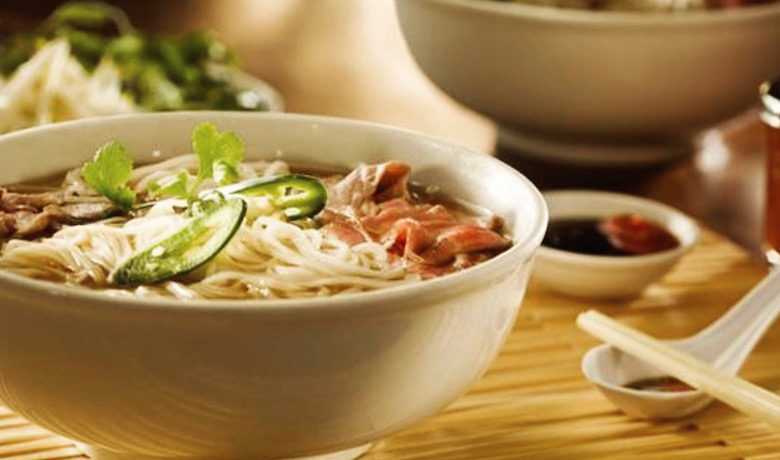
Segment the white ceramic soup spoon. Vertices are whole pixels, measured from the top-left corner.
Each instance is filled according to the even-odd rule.
[[[582,372],[605,396],[628,415],[652,419],[666,419],[681,418],[702,409],[712,401],[711,397],[700,390],[670,391],[640,390],[626,387],[632,382],[666,377],[663,373],[650,365],[609,345],[602,345],[589,350],[582,359]],[[688,338],[668,342],[679,349],[710,363],[715,367],[733,375],[737,373],[756,344],[780,313],[780,269],[774,269],[757,285],[725,314],[700,332]]]

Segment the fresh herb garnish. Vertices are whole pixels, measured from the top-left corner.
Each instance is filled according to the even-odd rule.
[[[189,176],[186,171],[183,171],[178,174],[174,180],[164,184],[160,184],[156,182],[151,182],[147,184],[147,188],[153,195],[163,197],[177,197],[186,198],[188,195],[188,190]]]
[[[235,182],[239,177],[239,167],[243,159],[244,149],[243,140],[234,132],[230,131],[220,132],[213,123],[205,122],[198,125],[194,130],[191,137],[193,151],[198,159],[198,172],[193,182],[186,173],[181,173],[172,181],[166,184],[150,184],[150,192],[160,196],[169,196],[189,199],[195,196],[198,188],[204,180],[213,179],[218,185],[225,185]]]
[[[64,4],[55,10],[48,19],[48,27],[59,27],[78,28],[96,30],[100,30],[113,25],[119,32],[127,32],[133,29],[126,15],[121,9],[106,3],[98,1],[73,1]]]
[[[133,166],[132,159],[122,144],[116,141],[110,141],[98,149],[92,160],[84,164],[82,168],[82,175],[87,182],[95,191],[109,199],[125,209],[130,209],[135,202],[136,195],[127,185]]]
[[[63,38],[69,42],[71,55],[77,59],[87,72],[91,72],[104,60],[111,61],[120,74],[122,91],[130,96],[137,106],[145,110],[156,111],[181,110],[234,110],[265,111],[271,109],[272,101],[235,78],[239,68],[238,57],[228,46],[208,32],[191,32],[181,36],[157,34],[135,28],[122,10],[107,3],[96,1],[74,1],[63,4],[36,28],[14,34],[0,33],[0,75],[8,76],[29,59],[47,42]],[[246,97],[247,93],[256,97]]]
[[[212,178],[220,185],[226,185],[237,180],[238,176],[238,169],[243,159],[244,147],[242,139],[233,131],[220,132],[214,124],[209,122],[204,122],[197,126],[192,134],[192,148],[198,158],[199,168],[196,182],[190,192],[194,193],[194,188],[204,180]]]

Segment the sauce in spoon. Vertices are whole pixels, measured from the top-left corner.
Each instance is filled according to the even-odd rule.
[[[693,391],[694,388],[682,381],[674,377],[668,376],[659,377],[642,379],[631,382],[625,385],[627,388],[636,390],[645,391],[672,392]]]

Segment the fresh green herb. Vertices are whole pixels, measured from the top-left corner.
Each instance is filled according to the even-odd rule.
[[[153,182],[148,183],[147,188],[152,194],[158,196],[179,197],[184,198],[188,197],[188,192],[187,188],[189,180],[189,177],[186,171],[182,171],[176,176],[175,180],[165,184],[160,184]]]
[[[142,105],[156,111],[176,110],[177,107],[182,107],[184,102],[182,93],[176,84],[170,80],[165,76],[164,69],[158,65],[149,65],[139,70],[136,79],[137,88],[139,92],[139,100]]]
[[[220,132],[213,123],[205,122],[197,126],[192,134],[192,148],[198,158],[199,166],[196,182],[191,190],[191,194],[197,185],[204,180],[212,178],[221,186],[235,181],[238,177],[238,169],[243,158],[244,150],[244,144],[240,137],[233,131]]]
[[[135,202],[136,195],[127,185],[133,166],[132,158],[128,154],[124,146],[116,141],[110,141],[98,149],[92,160],[84,164],[82,168],[82,175],[87,182],[95,191],[109,199],[125,209],[130,209]]]
[[[220,132],[213,123],[205,122],[198,125],[191,134],[192,149],[198,159],[198,172],[195,180],[190,183],[189,176],[185,173],[179,174],[175,180],[166,184],[152,184],[149,191],[160,196],[170,196],[191,199],[195,196],[198,188],[204,180],[213,179],[218,185],[226,185],[236,181],[239,176],[239,167],[243,159],[244,149],[243,140],[233,131]]]
[[[216,256],[231,239],[241,225],[246,212],[247,205],[242,198],[225,198],[220,194],[211,193],[209,197],[196,200],[189,206],[193,216],[184,227],[172,235],[133,254],[110,274],[111,283],[118,285],[142,285],[155,283],[188,273],[200,267]]]
[[[128,31],[133,29],[126,16],[122,10],[109,4],[97,1],[74,1],[62,5],[53,12],[48,20],[51,26],[94,29],[101,29],[112,25],[121,31]]]
[[[235,78],[239,68],[237,56],[227,46],[209,33],[195,32],[182,36],[153,34],[134,28],[125,13],[117,7],[99,1],[75,1],[63,4],[35,29],[5,36],[0,42],[0,74],[7,77],[37,52],[43,43],[59,38],[69,41],[72,54],[89,73],[103,60],[111,60],[121,74],[122,88],[140,108],[152,111],[185,110],[239,110],[262,111],[270,110],[271,103],[266,96],[241,83]]]

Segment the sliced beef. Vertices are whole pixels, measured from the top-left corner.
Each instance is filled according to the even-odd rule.
[[[395,199],[390,208],[391,212],[380,212],[374,216],[368,216],[361,221],[375,240],[381,242],[392,252],[403,257],[410,265],[436,266],[451,265],[453,269],[465,268],[466,260],[461,258],[456,268],[455,264],[459,255],[500,251],[510,246],[511,241],[498,233],[471,220],[463,220],[442,205],[418,204],[406,203],[400,206]],[[422,272],[426,271],[424,267],[415,267]]]
[[[0,210],[11,212],[17,211],[21,209],[35,210],[39,210],[50,204],[59,204],[65,202],[65,196],[64,192],[60,190],[35,193],[22,193],[12,192],[0,187]]]
[[[110,201],[101,197],[74,195],[65,191],[55,191],[36,193],[25,193],[11,192],[4,188],[0,187],[0,240],[15,237],[33,237],[54,231],[68,224],[75,224],[95,221],[109,216],[117,211],[117,207]]]
[[[410,166],[399,162],[389,162],[377,165],[368,165],[357,168],[342,180],[331,186],[328,206],[320,216],[324,231],[352,245],[366,241],[381,242],[392,254],[402,257],[407,269],[428,276],[436,276],[473,265],[511,246],[511,241],[494,230],[497,219],[490,219],[489,227],[439,204],[415,203],[409,190]]]
[[[349,217],[355,217],[373,214],[377,203],[396,197],[408,198],[408,181],[410,173],[410,167],[404,163],[393,161],[375,165],[362,165],[356,168],[329,189],[329,197],[326,212],[340,214]]]
[[[454,261],[458,255],[500,250],[507,248],[511,245],[511,241],[494,231],[471,224],[456,224],[440,231],[436,236],[434,243],[426,248],[421,255],[425,263],[437,265]]]

